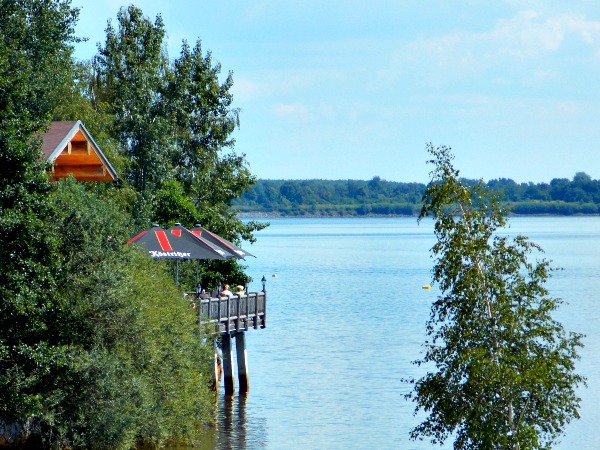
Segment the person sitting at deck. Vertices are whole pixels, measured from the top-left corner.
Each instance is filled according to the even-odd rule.
[[[245,295],[244,286],[240,285],[238,285],[237,284],[236,291],[235,295],[240,296]]]
[[[230,290],[230,286],[227,284],[225,284],[223,289],[220,293],[221,296],[224,296],[233,297],[233,293]]]
[[[210,296],[206,291],[201,285],[202,284],[198,284],[196,290],[196,298],[201,299],[205,299],[210,298]]]

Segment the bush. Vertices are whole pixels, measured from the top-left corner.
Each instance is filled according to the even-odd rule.
[[[58,183],[58,190],[51,200],[53,215],[48,218],[48,235],[63,236],[56,250],[62,263],[54,277],[56,285],[48,296],[53,302],[38,306],[44,309],[44,314],[31,314],[31,324],[23,323],[20,336],[11,335],[12,348],[20,350],[4,355],[3,379],[4,393],[12,402],[4,402],[5,416],[24,420],[33,416],[36,424],[35,430],[44,446],[79,448],[128,448],[139,442],[157,446],[172,438],[191,438],[198,423],[214,421],[214,393],[211,389],[212,337],[197,324],[197,318],[184,301],[182,294],[164,268],[135,248],[124,245],[128,236],[126,216],[108,202],[103,202],[85,190],[84,186],[70,180]]]

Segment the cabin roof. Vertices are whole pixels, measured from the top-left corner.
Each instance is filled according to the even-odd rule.
[[[115,181],[118,175],[81,121],[56,121],[51,123],[49,128],[43,135],[42,151],[46,160],[52,164],[52,181],[63,178],[71,174],[79,181]]]

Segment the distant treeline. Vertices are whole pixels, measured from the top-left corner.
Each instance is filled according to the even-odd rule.
[[[377,176],[368,181],[351,180],[258,180],[243,197],[233,202],[243,215],[290,216],[340,216],[389,215],[416,216],[420,212],[422,196],[427,185],[420,183],[409,183],[386,181]],[[499,194],[502,202],[513,214],[524,215],[571,215],[580,214],[591,215],[600,213],[600,180],[593,180],[587,173],[577,172],[572,180],[556,178],[547,183],[518,183],[510,179],[502,178],[489,181],[487,185]]]

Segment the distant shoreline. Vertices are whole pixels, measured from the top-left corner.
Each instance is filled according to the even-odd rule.
[[[326,218],[413,218],[418,219],[417,215],[376,214],[354,215],[330,215],[308,214],[284,214],[276,212],[264,213],[266,212],[258,212],[254,213],[248,212],[244,212],[237,215],[240,219],[268,219],[291,218],[297,219],[304,218],[311,218],[309,219],[320,218],[328,219]],[[592,214],[579,213],[571,214],[552,214],[548,213],[534,214],[521,214],[509,213],[507,217],[591,217],[596,217],[600,216],[598,213]]]
[[[233,202],[233,206],[238,209],[243,216],[276,217],[404,217],[419,216],[426,185],[421,183],[409,183],[391,182],[375,177],[370,180],[259,180],[245,193]],[[548,183],[516,183],[509,179],[490,180],[486,186],[493,192],[503,208],[513,216],[553,216],[596,215],[600,214],[600,180],[595,180],[583,173],[577,173],[572,180],[564,179],[554,179]],[[463,180],[467,184],[475,184],[475,180]]]

